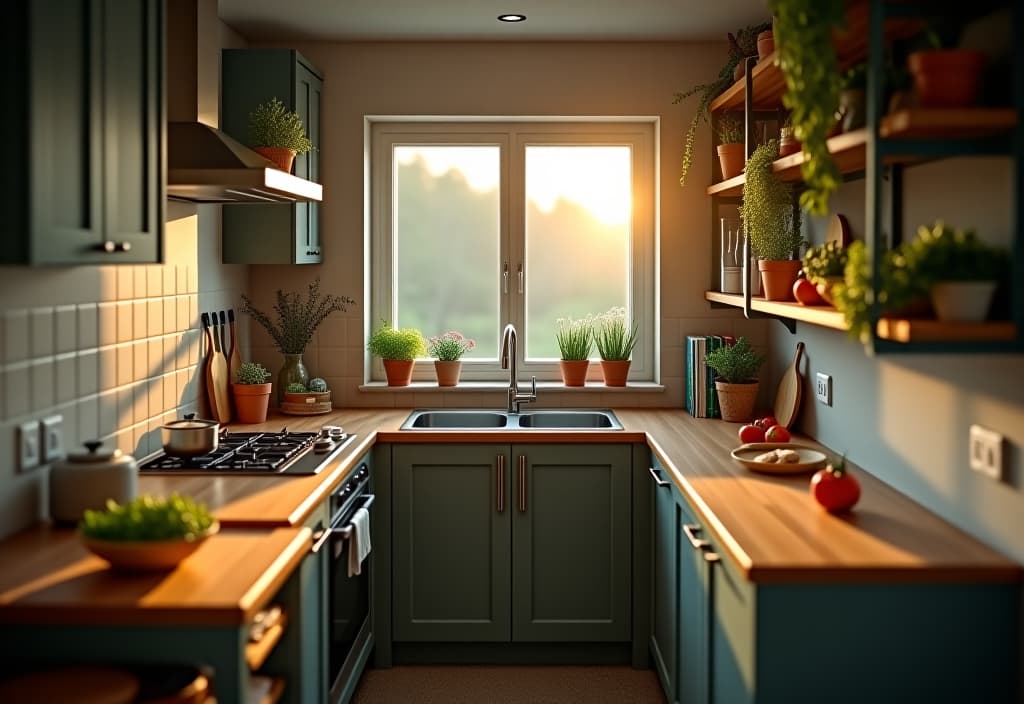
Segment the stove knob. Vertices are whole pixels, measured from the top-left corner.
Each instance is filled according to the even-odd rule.
[[[329,452],[334,445],[333,441],[327,438],[323,438],[315,441],[314,446],[314,453],[324,453]]]

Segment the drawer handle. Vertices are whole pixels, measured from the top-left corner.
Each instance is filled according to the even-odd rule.
[[[525,455],[519,455],[518,460],[519,506],[520,513],[526,512],[527,508],[526,501],[526,459]]]
[[[504,454],[499,454],[497,457],[497,513],[503,513],[504,509],[504,503],[505,499],[504,494],[504,481],[505,459]]]
[[[657,472],[661,471],[653,467],[649,467],[649,472],[654,480],[657,486],[662,488],[669,487],[671,483],[667,480],[663,480],[658,476]]]
[[[717,553],[711,552],[705,552],[703,555],[705,562],[713,564],[720,562],[721,558]]]
[[[697,535],[701,530],[701,526],[694,524],[683,524],[683,531],[691,545],[695,549],[700,550],[704,550],[710,547],[710,543],[706,540],[697,537]]]
[[[318,532],[313,536],[315,541],[311,548],[310,552],[315,554],[319,552],[330,540],[334,532],[332,528],[328,528]]]
[[[108,240],[99,245],[98,244],[98,249],[107,253],[124,252],[130,251],[132,247],[131,242],[126,241],[118,242]]]

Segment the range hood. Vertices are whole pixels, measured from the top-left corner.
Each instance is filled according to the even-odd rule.
[[[322,200],[322,186],[274,168],[271,162],[211,125],[216,123],[219,98],[219,79],[201,84],[199,68],[216,76],[219,72],[219,23],[216,0],[170,0],[167,5],[167,98],[168,104],[167,163],[167,198],[200,203],[290,203]]]

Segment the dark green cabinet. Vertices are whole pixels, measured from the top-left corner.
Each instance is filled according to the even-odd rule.
[[[401,445],[393,448],[393,637],[395,641],[526,642],[623,642],[631,640],[631,457],[628,445]]]
[[[303,155],[297,155],[292,170],[294,175],[315,182],[320,181],[320,128],[322,75],[308,60],[296,51],[285,49],[230,49],[222,51],[222,130],[244,144],[248,144],[248,116],[257,106],[275,97],[301,118],[315,150]],[[320,237],[320,202],[294,204],[228,205],[223,206],[223,257],[225,262],[249,264],[314,264],[322,261]]]
[[[651,627],[650,650],[653,663],[669,703],[677,702],[678,597],[679,581],[679,506],[672,483],[665,478],[663,470],[652,464],[649,470],[653,486],[651,518],[652,522]]]
[[[4,50],[8,58],[2,82],[7,103],[3,118],[10,162],[2,177],[12,231],[0,253],[0,262],[32,264],[88,264],[151,263],[160,261],[165,197],[164,1],[156,0],[92,0],[88,2],[36,0],[14,3],[4,23]]]

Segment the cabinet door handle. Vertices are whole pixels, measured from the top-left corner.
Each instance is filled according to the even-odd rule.
[[[704,552],[703,555],[705,562],[713,564],[720,562],[721,558],[717,553],[711,552]]]
[[[505,458],[503,454],[499,454],[497,457],[497,512],[501,514],[504,510],[504,480]]]
[[[518,471],[519,511],[524,513],[527,509],[526,498],[526,459],[525,455],[520,455],[518,458]]]
[[[524,272],[523,265],[521,262],[518,267],[518,292],[520,295],[524,293]]]
[[[503,294],[507,295],[509,292],[509,269],[508,262],[504,262],[503,267],[502,278],[502,282]]]
[[[653,478],[657,486],[662,488],[669,487],[671,483],[667,480],[662,479],[656,474],[659,470],[653,467],[649,467],[649,472]]]
[[[701,529],[700,525],[692,524],[683,524],[683,531],[691,545],[695,549],[702,550],[710,547],[710,543],[706,540],[698,538],[697,535]]]
[[[130,251],[132,247],[131,242],[126,241],[118,242],[107,240],[96,247],[100,250],[109,253],[122,252],[126,252]]]

